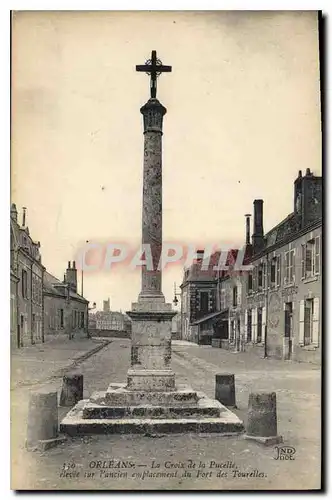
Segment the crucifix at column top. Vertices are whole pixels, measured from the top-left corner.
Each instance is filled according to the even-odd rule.
[[[163,72],[171,72],[173,67],[169,66],[163,65],[161,61],[157,59],[157,55],[154,49],[151,54],[151,59],[147,60],[144,65],[136,65],[136,71],[140,72],[144,72],[150,75],[150,94],[151,98],[156,98],[157,88],[157,77]]]

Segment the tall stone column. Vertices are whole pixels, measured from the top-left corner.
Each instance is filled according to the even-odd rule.
[[[161,287],[162,281],[162,277],[161,270],[157,270],[160,258],[162,245],[162,131],[163,117],[166,113],[166,108],[155,98],[151,98],[140,110],[143,115],[144,131],[144,156],[143,189],[142,224],[142,243],[146,259],[152,257],[152,263],[150,263],[150,269],[146,266],[142,266],[142,277],[140,297],[151,296],[162,297]]]
[[[175,375],[170,366],[171,360],[171,321],[176,312],[172,311],[172,304],[166,304],[161,288],[162,282],[162,272],[158,267],[162,246],[162,126],[166,108],[155,98],[150,98],[146,104],[140,110],[143,116],[144,132],[143,196],[142,217],[142,242],[146,260],[150,262],[151,270],[148,265],[142,267],[141,291],[137,303],[132,303],[132,309],[128,314],[132,321],[131,367],[128,373],[127,389],[147,391],[172,391],[175,387]],[[152,258],[152,267],[151,262],[148,253]]]

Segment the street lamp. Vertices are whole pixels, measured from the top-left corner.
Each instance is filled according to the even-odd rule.
[[[176,308],[179,302],[179,301],[177,297],[182,295],[181,291],[179,292],[176,291],[176,284],[174,281],[174,296],[173,303]],[[180,339],[182,339],[182,321],[183,317],[182,308],[182,300],[181,302],[180,320]],[[177,320],[177,324],[178,326],[178,322]]]
[[[88,308],[87,327],[87,337],[90,338],[91,338],[89,331],[89,311],[94,310],[96,307],[96,302],[93,302],[93,303],[92,307],[88,307],[87,310]],[[83,271],[82,272],[83,274]]]
[[[175,307],[177,306],[179,301],[178,302],[177,296],[181,296],[181,292],[177,292],[176,289],[176,284],[174,281],[174,296],[173,303]]]

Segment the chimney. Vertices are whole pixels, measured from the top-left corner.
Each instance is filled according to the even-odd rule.
[[[252,239],[253,247],[253,253],[257,253],[263,249],[264,241],[263,218],[263,199],[254,200],[254,223]]]
[[[245,214],[246,222],[246,245],[250,245],[250,220],[251,214]]]
[[[197,250],[197,260],[200,261],[203,259],[204,255],[204,250]]]
[[[17,218],[18,214],[17,209],[15,204],[14,203],[11,205],[11,209],[10,214],[12,219],[16,222],[17,222]]]
[[[22,227],[25,227],[26,219],[26,209],[27,211],[26,207],[23,207],[23,211],[22,222]]]
[[[68,261],[68,267],[66,271],[65,280],[66,283],[69,284],[70,289],[74,291],[75,292],[77,292],[77,271],[75,267],[75,262],[73,262],[73,266],[71,268],[71,263],[72,262]]]

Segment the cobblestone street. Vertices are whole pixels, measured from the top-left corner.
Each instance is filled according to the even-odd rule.
[[[264,447],[240,437],[223,437],[216,435],[199,435],[127,436],[123,435],[97,436],[69,439],[66,443],[43,453],[29,453],[24,449],[29,391],[32,387],[16,387],[12,391],[12,489],[158,489],[162,490],[179,489],[311,489],[320,487],[320,368],[309,364],[259,359],[247,353],[234,354],[214,348],[183,345],[175,341],[173,347],[173,367],[177,375],[177,382],[186,383],[214,398],[215,373],[234,372],[236,379],[237,416],[245,420],[246,416],[249,391],[277,391],[279,433],[283,436],[285,445],[293,446],[296,450],[293,461],[275,461],[276,452],[273,447]],[[89,397],[94,390],[105,390],[110,382],[124,382],[129,365],[130,351],[130,341],[126,339],[113,339],[109,345],[81,363],[77,368],[84,374],[84,397]],[[48,382],[49,387],[61,389],[61,377]],[[69,409],[59,408],[59,420]],[[115,467],[118,461],[127,462],[120,467]],[[61,474],[65,463],[65,476]]]

